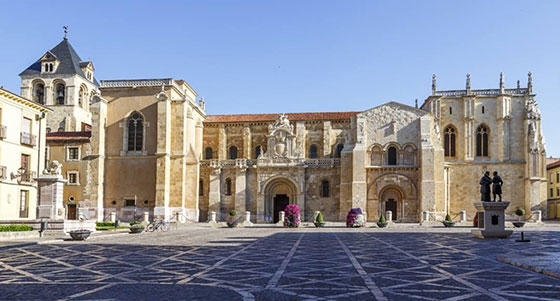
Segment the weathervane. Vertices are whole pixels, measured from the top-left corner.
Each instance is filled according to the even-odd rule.
[[[68,37],[68,26],[63,26],[64,32],[64,39],[67,39]]]

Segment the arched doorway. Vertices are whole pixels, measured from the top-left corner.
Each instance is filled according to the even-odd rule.
[[[403,194],[400,188],[394,187],[390,187],[385,189],[381,192],[380,201],[380,213],[378,214],[384,213],[384,215],[386,211],[392,211],[392,221],[398,221],[402,220],[403,215],[404,215],[402,203],[403,198]]]
[[[268,183],[265,188],[265,220],[270,222],[277,223],[278,219],[279,211],[283,211],[285,207],[289,204],[293,204],[297,203],[296,199],[297,193],[296,185],[290,179],[284,178],[276,178]]]

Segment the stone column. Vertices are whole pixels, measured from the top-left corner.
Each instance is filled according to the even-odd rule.
[[[305,122],[303,121],[297,121],[296,124],[295,128],[296,140],[296,152],[300,155],[297,157],[301,158],[305,158],[305,147],[306,135]]]
[[[322,130],[323,136],[323,157],[327,157],[332,153],[330,139],[331,126],[331,122],[329,121],[324,121],[323,124],[323,132]]]
[[[367,140],[366,133],[366,125],[365,118],[358,118],[356,122],[357,125],[356,144],[353,151],[352,164],[353,175],[352,184],[352,199],[351,208],[360,208],[364,211],[367,211],[366,205],[367,193],[367,175],[365,167],[366,165],[366,147],[365,145]]]
[[[98,102],[91,105],[90,108],[92,115],[92,129],[90,146],[92,147],[90,156],[95,159],[89,160],[88,165],[89,174],[91,175],[92,180],[88,181],[89,191],[90,206],[95,208],[97,222],[98,221],[103,221],[104,217],[104,174],[105,152],[105,127],[107,115],[107,103],[104,99],[100,99]]]
[[[170,169],[171,123],[171,103],[166,92],[164,91],[162,86],[162,91],[156,96],[158,100],[157,107],[157,127],[156,178],[156,195],[154,213],[154,218],[168,220],[170,216],[169,202],[170,198]]]
[[[252,149],[251,136],[251,131],[249,127],[247,126],[246,125],[243,129],[243,158],[248,159],[252,159],[251,154]]]
[[[236,171],[235,188],[235,210],[240,213],[246,211],[246,173],[247,169],[246,165],[238,167]]]
[[[221,193],[221,168],[217,167],[218,168],[212,168],[210,175],[209,192],[209,200],[208,211],[218,212],[220,211]]]
[[[218,140],[217,159],[220,160],[226,160],[227,158],[227,137],[225,129],[223,125],[219,127],[218,132]]]
[[[63,203],[63,192],[66,181],[61,175],[42,175],[35,179],[38,183],[39,200],[38,205],[38,219],[45,218],[52,220],[64,220],[66,215],[65,209]]]

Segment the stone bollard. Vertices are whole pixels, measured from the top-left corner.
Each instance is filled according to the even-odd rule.
[[[423,211],[422,214],[422,222],[428,222],[429,216],[429,212],[427,211]]]
[[[180,213],[182,212],[176,212],[176,222],[179,223],[185,223],[185,220],[182,214]]]
[[[279,211],[279,220],[277,224],[279,226],[283,226],[284,221],[285,217],[285,212],[283,211]]]
[[[243,222],[243,226],[245,227],[249,227],[254,225],[253,224],[251,221],[251,213],[250,211],[246,211],[245,214],[245,221]]]
[[[215,211],[211,211],[209,216],[209,220],[208,223],[212,224],[216,224],[216,213]]]
[[[111,212],[110,215],[110,221],[114,223],[115,221],[116,223],[116,212]]]
[[[385,214],[386,220],[389,223],[393,222],[392,221],[392,211],[388,210],[387,210]]]
[[[464,211],[460,211],[459,216],[459,222],[461,223],[465,223],[467,222],[467,218],[466,211],[462,210]]]
[[[143,221],[147,223],[149,223],[149,212],[143,212]]]
[[[313,222],[315,222],[319,213],[321,212],[319,211],[315,211],[314,214],[313,218]]]
[[[534,217],[535,222],[537,223],[541,223],[542,221],[542,211],[540,210],[536,210],[532,212],[532,214]]]

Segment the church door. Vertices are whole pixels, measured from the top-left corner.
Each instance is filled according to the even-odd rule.
[[[68,204],[68,215],[67,219],[70,220],[76,220],[77,218],[77,211],[76,204]]]
[[[397,220],[397,203],[394,198],[389,198],[386,202],[385,208],[386,206],[386,211],[391,211],[392,213],[392,219],[393,221]]]
[[[285,194],[276,194],[274,198],[274,206],[273,217],[274,223],[280,222],[279,221],[279,211],[283,211],[285,207],[289,204],[289,197]]]

